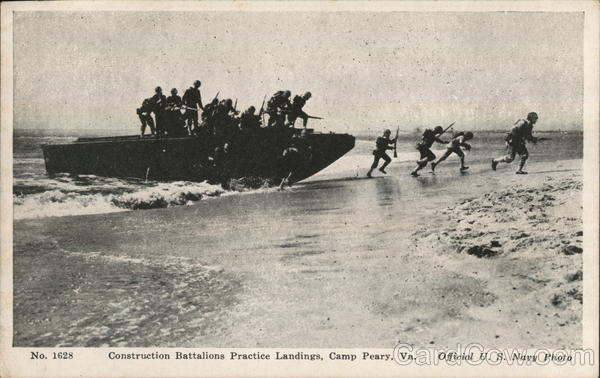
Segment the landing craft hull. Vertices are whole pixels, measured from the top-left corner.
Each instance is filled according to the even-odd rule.
[[[132,136],[97,138],[80,138],[75,142],[67,144],[52,144],[42,145],[46,167],[48,174],[66,173],[77,174],[91,174],[100,176],[147,179],[163,181],[180,180],[201,181],[208,180],[223,181],[230,178],[255,177],[266,179],[276,179],[285,175],[281,156],[282,152],[289,144],[293,134],[298,134],[301,130],[293,129],[265,129],[243,131],[227,140],[229,147],[227,155],[216,165],[211,161],[216,147],[224,145],[226,139],[215,137],[198,137],[194,136],[161,138]],[[312,149],[312,158],[295,171],[291,181],[296,182],[311,176],[328,166],[353,148],[355,141],[353,136],[346,134],[322,134],[314,133],[306,137]]]

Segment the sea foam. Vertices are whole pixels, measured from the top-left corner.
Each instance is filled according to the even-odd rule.
[[[14,219],[28,219],[55,216],[81,215],[116,212],[131,210],[163,208],[190,204],[208,197],[215,197],[221,195],[224,191],[221,186],[209,184],[205,182],[200,183],[179,181],[168,183],[156,183],[152,186],[131,186],[123,193],[109,193],[88,188],[86,192],[82,189],[70,191],[64,187],[72,187],[70,183],[59,189],[55,189],[27,195],[15,195],[14,200]]]

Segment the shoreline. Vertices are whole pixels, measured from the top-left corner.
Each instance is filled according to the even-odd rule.
[[[225,196],[187,206],[163,209],[15,221],[14,227],[14,282],[15,346],[93,346],[334,347],[391,347],[400,341],[417,346],[452,347],[453,343],[479,342],[488,347],[508,345],[580,347],[582,335],[580,298],[583,271],[580,251],[581,211],[581,159],[556,162],[536,162],[534,171],[524,179],[506,170],[457,176],[453,169],[410,181],[398,175],[402,166],[391,167],[389,177],[371,180],[331,180],[300,184],[288,191]],[[520,205],[514,215],[506,207]]]

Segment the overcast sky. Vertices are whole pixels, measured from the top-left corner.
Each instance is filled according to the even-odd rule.
[[[347,12],[343,13],[134,12],[19,12],[14,16],[15,128],[91,129],[96,128],[138,132],[139,122],[134,109],[160,85],[166,94],[175,86],[181,94],[196,78],[202,81],[201,91],[205,103],[220,90],[220,97],[238,98],[238,108],[261,104],[264,95],[285,88],[297,94],[309,90],[314,94],[304,109],[310,114],[327,118],[310,124],[320,130],[350,132],[399,126],[404,130],[453,122],[465,129],[504,129],[531,110],[540,113],[539,129],[581,129],[583,93],[583,13],[519,13],[515,12],[463,13],[428,13],[406,12],[384,13]]]

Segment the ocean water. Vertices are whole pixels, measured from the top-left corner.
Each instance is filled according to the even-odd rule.
[[[117,212],[192,205],[196,202],[225,195],[232,195],[263,190],[274,190],[273,188],[249,189],[237,184],[234,190],[225,190],[221,186],[202,182],[177,181],[173,182],[160,182],[100,177],[92,175],[79,175],[61,174],[50,177],[46,173],[40,145],[46,143],[65,143],[75,140],[77,136],[26,136],[20,135],[13,138],[13,189],[14,219],[26,219]],[[317,181],[363,177],[372,161],[373,140],[357,140],[355,148],[346,155],[316,175],[304,181],[301,185],[312,185]],[[544,161],[578,159],[583,157],[583,132],[553,132],[537,134],[552,139],[529,147],[532,161]],[[467,153],[467,164],[486,164],[491,158],[506,154],[506,149],[503,141],[504,133],[496,132],[479,132],[472,142],[473,149]],[[393,159],[392,166],[394,170],[406,170],[407,174],[413,167],[418,154],[414,147],[419,135],[401,135],[398,144],[398,157]],[[452,156],[440,165],[440,169],[458,168],[457,157]],[[444,151],[444,145],[434,145],[433,150],[439,157]]]
[[[376,171],[372,180],[364,177],[372,161],[373,140],[357,140],[355,149],[318,174],[284,191],[268,188],[232,192],[206,183],[180,182],[159,183],[86,176],[59,175],[47,177],[38,143],[54,138],[15,138],[14,168],[13,305],[13,342],[15,346],[214,347],[333,347],[337,345],[392,348],[400,339],[412,345],[446,347],[475,340],[491,346],[523,345],[545,347],[560,345],[580,346],[579,307],[573,307],[573,314],[550,306],[551,293],[538,283],[581,271],[581,255],[568,256],[560,252],[563,242],[578,244],[581,231],[580,205],[563,201],[555,192],[565,183],[573,190],[581,181],[581,160],[582,152],[582,133],[548,133],[552,140],[530,147],[529,176],[515,176],[515,163],[490,171],[489,160],[505,153],[502,133],[477,134],[466,160],[471,170],[460,175],[457,157],[451,157],[431,175],[426,168],[418,179],[409,175],[419,154],[414,150],[415,136],[404,136],[386,176]],[[493,198],[520,190],[528,217],[535,217],[535,230],[518,230],[524,223],[505,216],[506,206],[495,209],[502,222],[471,226],[494,205],[486,195],[499,191]],[[457,252],[439,240],[458,232],[462,242],[483,243],[494,237],[504,246],[523,245],[518,250],[490,260]],[[548,223],[532,206],[549,206],[555,200],[560,218]],[[475,197],[480,205],[475,216],[464,213],[463,205]],[[511,238],[524,232],[532,236],[524,240]],[[435,146],[434,153],[443,153],[443,146]],[[523,329],[513,326],[516,318]]]

